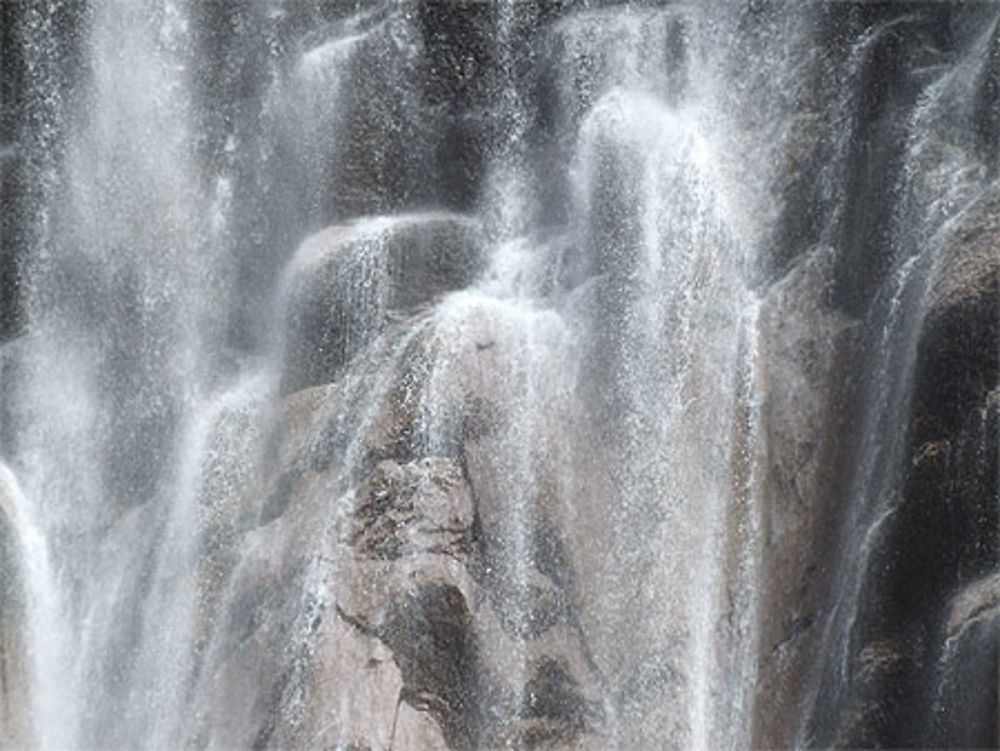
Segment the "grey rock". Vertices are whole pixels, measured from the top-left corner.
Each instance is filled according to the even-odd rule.
[[[933,724],[926,736],[946,747],[980,747],[995,731],[998,718],[998,709],[995,697],[998,685],[997,662],[1000,656],[1000,574],[993,573],[971,583],[959,592],[950,602],[941,646],[936,664],[936,688],[932,712]]]
[[[998,310],[996,192],[990,189],[971,202],[936,234],[921,260],[934,259],[926,268],[926,292],[919,308],[910,312],[913,322],[907,334],[913,360],[908,369],[905,409],[900,408],[896,464],[882,468],[891,487],[890,506],[856,598],[847,675],[830,708],[820,700],[817,743],[850,746],[901,746],[982,747],[995,745],[995,671],[983,674],[979,660],[995,661],[993,626],[978,622],[967,633],[980,657],[969,660],[972,651],[955,651],[957,642],[949,631],[949,601],[958,593],[996,572],[1000,510],[997,505],[998,407],[995,396],[1000,378]],[[864,358],[857,341],[850,356],[859,362]],[[952,712],[934,708],[948,702]]]
[[[930,305],[932,315],[970,299],[996,294],[997,276],[1000,265],[1000,254],[997,250],[997,244],[1000,239],[1000,190],[991,190],[969,207],[954,232],[953,240],[948,243],[932,284]]]
[[[384,7],[318,26],[300,39],[301,52],[291,73],[283,105],[301,116],[285,121],[287,145],[305,179],[298,184],[309,186],[307,195],[301,197],[313,223],[325,223],[348,216],[385,213],[410,207],[420,187],[434,178],[422,172],[432,148],[433,116],[420,107],[417,76],[421,41],[417,29],[401,14]]]
[[[349,543],[358,554],[375,559],[395,559],[421,552],[446,555],[463,561],[471,554],[473,511],[471,496],[460,467],[452,460],[437,457],[424,459],[414,465],[401,466],[390,460],[380,462],[360,492],[363,500],[355,510]]]
[[[854,322],[842,313],[824,304],[822,290],[829,288],[833,280],[834,250],[820,247],[805,255],[767,294],[759,319],[764,400],[762,414],[766,453],[758,459],[767,468],[761,497],[764,501],[761,520],[764,545],[760,612],[781,615],[761,619],[759,680],[753,730],[755,743],[772,748],[794,745],[795,739],[787,733],[797,725],[799,710],[795,700],[803,688],[819,629],[812,628],[822,604],[824,556],[830,543],[829,524],[835,505],[837,482],[832,473],[839,447],[837,426],[843,419],[839,411],[839,383]]]
[[[336,4],[322,8],[323,19],[307,19],[302,12],[291,12],[286,23],[308,29],[299,40],[300,51],[281,106],[297,115],[286,122],[283,144],[306,179],[296,183],[309,186],[303,202],[314,226],[360,215],[397,212],[432,205],[464,211],[473,208],[483,175],[488,118],[479,111],[489,104],[485,75],[492,48],[495,18],[488,4],[420,2],[359,3],[358,13],[345,17]]]
[[[349,225],[331,227],[307,239],[299,249],[288,271],[285,296],[285,323],[284,390],[289,392],[333,380],[345,364],[385,328],[389,314],[431,302],[444,293],[464,288],[483,271],[483,239],[477,222],[464,216],[449,214],[425,214],[361,220]]]
[[[517,315],[470,295],[431,312],[411,308],[388,320],[355,357],[344,364],[336,380],[285,395],[266,443],[274,464],[236,516],[244,521],[232,525],[242,554],[229,580],[217,630],[207,648],[200,686],[206,709],[198,725],[207,746],[345,744],[380,749],[391,734],[396,748],[416,737],[428,748],[597,748],[603,716],[600,684],[578,615],[570,560],[566,556],[562,518],[573,507],[560,484],[557,455],[539,457],[535,474],[504,476],[512,456],[507,415],[522,406],[518,376],[532,369],[531,353]],[[535,510],[526,517],[528,554],[520,567],[503,555],[505,505],[522,502],[514,494],[533,493]],[[547,436],[567,419],[563,396],[544,407],[540,427]],[[363,696],[337,693],[335,674],[356,675]],[[257,528],[245,527],[256,508]],[[385,726],[394,717],[395,734]]]

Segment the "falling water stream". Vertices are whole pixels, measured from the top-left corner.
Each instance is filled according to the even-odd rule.
[[[73,4],[12,1],[3,20],[19,66],[0,150],[12,223],[3,253],[17,260],[19,322],[0,344],[0,532],[9,527],[23,603],[22,652],[19,716],[0,714],[0,748],[163,748],[325,744],[337,748],[745,749],[755,745],[844,743],[859,659],[882,615],[875,570],[900,514],[922,331],[966,210],[992,191],[995,170],[967,127],[997,56],[996,9],[980,7],[976,34],[957,3],[871,11],[846,3],[524,2],[106,0]],[[469,528],[460,547],[360,555],[355,531],[360,494],[382,482],[439,501]],[[797,451],[806,456],[825,439],[838,482],[783,481],[774,393],[797,368],[832,373],[846,361],[858,372],[822,380],[809,398],[861,416],[846,428],[803,425]],[[835,271],[800,305],[854,333],[812,346],[812,361],[773,366],[775,289],[825,252],[837,256]],[[799,562],[782,544],[827,551],[813,613],[767,575],[772,560]],[[399,627],[403,604],[429,591],[462,591],[464,615],[445,618],[476,636],[426,636],[436,612],[429,604]],[[835,508],[797,542],[774,536],[792,523],[791,487]],[[762,735],[771,699],[758,689],[786,672],[779,735]],[[962,645],[956,635],[943,647],[935,707],[960,679],[949,670]],[[443,648],[444,689],[419,672]],[[439,730],[413,730],[407,706]],[[415,500],[396,533],[424,512]],[[943,18],[955,29],[945,42],[935,34]],[[390,603],[362,618],[366,601]],[[391,684],[391,711],[376,702]]]

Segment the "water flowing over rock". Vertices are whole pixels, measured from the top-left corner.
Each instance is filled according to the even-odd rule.
[[[8,1],[0,10],[0,748],[323,748],[358,751],[593,750],[796,748],[996,748],[1000,606],[1000,7],[993,3],[586,0],[271,0],[221,3],[208,0]]]
[[[3,689],[0,705],[0,720],[4,729],[3,748],[15,748],[26,743],[28,738],[27,708],[25,700],[27,692],[25,665],[27,655],[24,640],[27,629],[23,575],[21,564],[22,554],[15,519],[15,489],[8,479],[9,471],[2,466],[0,493],[0,563],[3,567],[0,582],[0,685]]]

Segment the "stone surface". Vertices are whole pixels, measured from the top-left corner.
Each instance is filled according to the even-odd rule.
[[[996,397],[1000,375],[1000,344],[996,207],[996,193],[991,189],[966,204],[962,212],[938,231],[927,254],[926,279],[918,277],[923,300],[910,309],[909,330],[897,329],[889,347],[912,346],[906,377],[892,393],[905,395],[897,427],[876,426],[886,456],[899,456],[896,463],[882,466],[873,483],[885,515],[864,534],[877,541],[867,553],[848,634],[842,641],[847,668],[836,701],[828,694],[819,702],[819,743],[834,743],[851,747],[892,746],[995,747],[997,724],[989,719],[987,695],[994,695],[995,671],[987,680],[966,656],[961,658],[947,626],[950,599],[959,591],[996,572],[1000,553],[1000,510],[997,493],[1000,418]],[[970,629],[969,636],[983,658],[992,660],[986,624]],[[936,710],[945,692],[953,706],[975,706],[978,719],[957,710],[954,722]],[[864,362],[863,338],[850,343],[850,361]],[[857,441],[857,417],[840,440]],[[831,687],[839,681],[835,659],[828,673]],[[888,453],[890,443],[900,447],[896,455]],[[855,469],[843,463],[845,477]]]
[[[997,744],[996,704],[986,697],[996,695],[996,671],[980,671],[978,659],[995,663],[996,619],[971,629],[966,640],[957,640],[953,631],[954,605],[948,605],[956,591],[978,591],[996,573],[1000,559],[1000,507],[997,503],[1000,448],[1000,408],[996,396],[1000,387],[1000,287],[1000,227],[996,219],[997,193],[989,192],[972,205],[944,237],[945,245],[930,288],[930,302],[917,345],[913,395],[908,418],[906,466],[901,467],[903,500],[879,562],[878,592],[864,595],[882,602],[876,623],[887,632],[901,635],[907,645],[905,671],[880,687],[880,695],[896,708],[878,741],[903,745],[920,743],[925,738],[948,747],[991,747]],[[956,717],[939,716],[936,727],[928,728],[926,719],[942,692],[950,697]],[[936,663],[949,660],[950,677],[939,674]]]
[[[461,215],[431,214],[360,220],[350,225],[330,227],[308,238],[300,247],[288,271],[285,298],[285,344],[283,388],[289,392],[332,380],[349,360],[381,332],[392,312],[406,311],[470,284],[484,270],[483,241],[477,222]]]
[[[977,199],[964,213],[954,231],[953,239],[946,247],[932,283],[930,305],[932,315],[973,299],[996,295],[1000,265],[1000,191],[993,189]]]
[[[998,719],[997,691],[1000,684],[997,669],[1000,652],[1000,574],[994,573],[971,583],[953,597],[948,607],[937,658],[934,662],[935,690],[932,711],[925,726],[926,736],[942,746],[952,748],[972,748],[985,747],[995,735]]]
[[[300,51],[281,104],[300,116],[280,134],[285,152],[291,157],[296,170],[308,177],[304,207],[313,223],[324,224],[350,216],[407,211],[434,204],[463,212],[472,208],[483,179],[489,122],[482,109],[490,105],[486,78],[494,56],[495,14],[488,4],[474,2],[442,3],[411,0],[399,3],[327,3],[305,9],[291,7],[282,14],[283,27],[293,40],[298,31]]]
[[[838,483],[832,473],[839,448],[837,424],[843,424],[838,403],[839,380],[852,332],[852,320],[824,303],[824,292],[832,285],[834,250],[820,247],[805,256],[770,290],[759,316],[763,378],[762,428],[764,441],[762,501],[763,568],[760,573],[759,600],[762,614],[781,614],[761,618],[758,690],[754,721],[754,741],[766,747],[789,747],[796,741],[791,735],[802,711],[796,700],[805,689],[808,669],[819,639],[816,627],[827,585],[825,563],[831,552],[830,524],[833,518]]]
[[[525,519],[529,552],[519,568],[503,555],[501,543],[511,534],[505,518],[522,493],[533,492],[537,476],[504,476],[505,462],[514,462],[504,407],[520,404],[520,378],[535,378],[518,311],[470,296],[432,314],[416,309],[374,333],[364,355],[347,362],[333,381],[287,395],[265,442],[274,460],[258,497],[256,529],[242,510],[235,534],[241,553],[220,607],[222,621],[206,650],[201,685],[207,709],[199,721],[201,744],[262,746],[348,743],[364,748],[416,748],[581,748],[593,743],[603,718],[599,684],[575,608],[575,595],[554,520],[569,504],[552,490]],[[541,412],[543,425],[561,408],[552,403]]]

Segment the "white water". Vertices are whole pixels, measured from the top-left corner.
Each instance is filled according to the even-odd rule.
[[[430,57],[451,28],[424,29],[423,6],[375,6],[352,14],[315,3],[272,3],[232,12],[181,0],[96,2],[77,32],[85,66],[52,136],[62,150],[42,161],[47,170],[24,267],[26,329],[11,353],[18,375],[9,390],[14,438],[0,475],[20,549],[27,599],[32,745],[42,748],[224,746],[234,738],[269,744],[275,726],[322,716],[312,736],[352,744],[351,723],[302,698],[314,651],[318,616],[334,611],[357,563],[331,540],[349,520],[354,489],[380,458],[371,442],[393,408],[416,414],[411,452],[462,459],[462,472],[480,482],[476,511],[483,552],[483,610],[494,610],[501,639],[480,646],[485,677],[502,685],[487,734],[515,743],[537,661],[551,648],[594,693],[594,736],[602,749],[743,749],[753,744],[764,621],[788,615],[766,613],[762,496],[769,488],[760,338],[762,282],[778,249],[786,178],[823,107],[805,113],[813,24],[822,14],[808,8],[779,20],[723,3],[580,7],[551,18],[541,4],[504,1],[481,12],[459,57]],[[912,111],[886,278],[870,306],[863,410],[830,609],[799,702],[809,713],[831,671],[847,691],[867,570],[894,521],[905,436],[885,429],[905,422],[927,288],[954,221],[983,188],[986,171],[960,143],[939,138],[954,102],[968,99],[993,29],[974,43],[968,61],[933,77]],[[336,261],[356,272],[344,294],[358,309],[358,330],[325,332],[316,349],[340,343],[350,358],[297,394],[284,394],[295,296]],[[392,285],[419,287],[388,262],[392,242],[447,222],[484,236],[484,270],[474,282],[394,311]],[[479,128],[477,190],[456,209],[428,199],[450,151],[428,149],[444,123]],[[855,127],[844,118],[816,180],[826,223],[816,235],[832,245],[845,203],[846,164]],[[844,109],[858,106],[855,76],[877,41],[908,19],[861,33],[833,96]],[[231,671],[261,678],[235,698],[218,695]],[[423,90],[459,71],[455,102]],[[44,57],[59,41],[50,24],[27,44]],[[212,99],[228,74],[238,108]],[[258,576],[288,597],[240,589]],[[280,497],[284,481],[309,486],[291,499]],[[479,419],[493,427],[471,440],[464,432]],[[797,741],[808,746],[811,717],[803,716]]]
[[[16,500],[38,519],[28,572],[35,635],[46,645],[34,661],[37,743],[45,748],[102,742],[168,747],[181,731],[191,672],[201,658],[190,646],[211,634],[212,608],[204,604],[199,569],[205,512],[199,502],[222,414],[268,397],[267,376],[250,374],[220,387],[215,340],[227,300],[227,215],[233,204],[232,175],[220,174],[208,195],[194,149],[193,57],[187,8],[181,3],[104,3],[93,16],[87,48],[93,71],[84,99],[85,115],[72,125],[68,156],[68,198],[53,208],[59,223],[48,255],[32,261],[32,331],[23,360],[31,372],[18,401],[23,406],[20,466],[29,494]],[[645,614],[634,633],[682,679],[667,708],[642,705],[654,729],[642,737],[612,731],[607,742],[624,749],[666,732],[676,746],[704,749],[745,743],[745,729],[730,735],[717,704],[723,590],[731,458],[740,448],[729,443],[739,400],[752,399],[754,302],[740,278],[752,252],[737,240],[745,226],[721,173],[715,102],[693,79],[701,61],[648,55],[670,37],[683,50],[697,22],[690,9],[584,13],[555,27],[570,68],[596,49],[604,66],[579,92],[569,83],[565,111],[580,122],[573,147],[574,239],[583,248],[594,222],[603,159],[639,160],[637,171],[606,187],[635,191],[636,246],[592,248],[630,290],[622,302],[616,394],[624,409],[615,427],[621,464],[608,510],[611,572],[639,567],[645,574],[631,582],[612,573],[603,615],[591,608],[595,634],[627,628],[637,610]],[[500,11],[498,44],[505,129],[483,209],[494,221],[490,268],[478,288],[446,299],[432,317],[438,350],[421,408],[430,450],[447,435],[451,355],[485,321],[505,338],[489,343],[510,358],[486,377],[515,409],[491,462],[508,509],[495,523],[513,596],[531,587],[539,454],[534,450],[570,425],[583,364],[593,356],[584,341],[604,323],[575,308],[579,295],[538,299],[562,245],[540,243],[530,225],[534,189],[528,156],[520,146],[530,122],[516,80],[512,41],[521,18],[513,4]],[[324,165],[337,159],[338,108],[353,58],[376,26],[359,31],[349,23],[338,36],[305,49],[291,71],[290,96],[272,87],[267,117],[297,119],[290,132],[304,134],[303,149],[320,167],[305,173],[305,200],[318,212]],[[526,654],[510,654],[515,687],[524,683]],[[378,234],[392,223],[377,216],[363,225]],[[45,544],[54,548],[52,572],[42,557]],[[230,136],[224,148],[230,155],[241,145]],[[231,456],[220,471],[237,471]],[[135,447],[147,430],[151,444]],[[346,454],[345,471],[359,461]]]

